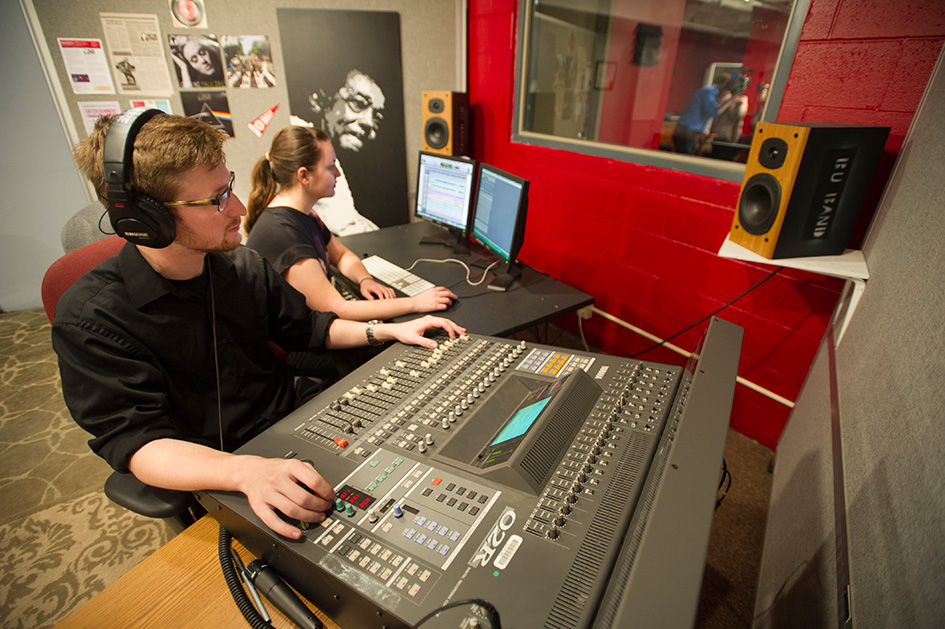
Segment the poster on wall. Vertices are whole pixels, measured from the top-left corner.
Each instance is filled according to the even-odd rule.
[[[227,73],[226,84],[230,87],[246,89],[259,88],[268,88],[276,86],[276,79],[270,51],[269,39],[265,36],[223,36],[221,40]]]
[[[169,99],[131,99],[128,105],[132,108],[138,107],[151,108],[156,108],[167,114],[173,114],[173,112]]]
[[[224,130],[230,137],[234,137],[234,130],[226,92],[220,91],[210,91],[204,92],[195,91],[180,93],[185,116],[204,122],[215,128]]]
[[[118,115],[121,111],[120,104],[116,101],[83,101],[78,103],[78,107],[80,112],[86,133],[91,134],[94,128],[96,122],[101,116],[110,115]]]
[[[74,94],[114,94],[115,90],[101,40],[97,39],[67,38],[56,38],[68,78]]]
[[[180,89],[205,88],[221,88],[225,86],[223,66],[220,43],[215,35],[185,35],[169,34],[168,38],[169,52],[174,65]]]
[[[110,65],[120,94],[129,94],[172,95],[172,85],[166,61],[158,23],[156,15],[140,14],[100,13]]]
[[[400,15],[395,12],[279,8],[277,14],[289,99],[289,112],[294,122],[319,127],[328,133],[359,213],[381,227],[408,223],[406,150],[400,32]]]

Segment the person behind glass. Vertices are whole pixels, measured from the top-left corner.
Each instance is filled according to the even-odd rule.
[[[720,113],[713,119],[710,130],[710,137],[721,141],[734,143],[742,137],[742,131],[748,110],[748,98],[744,91],[750,83],[749,77],[742,75],[737,75],[727,82],[723,94],[719,99]]]
[[[395,340],[434,349],[436,342],[423,336],[428,329],[443,328],[451,338],[466,332],[446,319],[428,316],[401,324],[367,324],[339,319],[335,314],[312,311],[301,296],[254,251],[241,245],[240,224],[247,210],[233,192],[234,179],[225,162],[223,146],[227,134],[195,119],[158,113],[144,123],[136,137],[125,187],[150,197],[170,243],[160,249],[130,242],[73,284],[62,296],[53,315],[52,343],[58,357],[64,399],[75,421],[93,436],[88,445],[117,471],[129,472],[148,485],[182,491],[213,490],[242,492],[258,517],[276,533],[298,540],[301,532],[278,515],[314,523],[323,522],[335,496],[330,484],[302,460],[232,454],[233,450],[269,427],[319,391],[316,382],[293,378],[269,347],[270,340],[287,350],[315,350],[358,347]],[[75,162],[107,202],[103,174],[103,146],[114,117],[101,117],[92,132],[75,150]],[[142,233],[129,231],[127,237],[135,241]]]
[[[447,309],[457,297],[450,289],[438,285],[412,297],[396,297],[392,289],[374,280],[357,255],[332,235],[312,208],[318,200],[333,195],[336,175],[335,152],[327,134],[319,129],[291,125],[279,131],[274,138],[269,152],[258,161],[254,167],[245,228],[248,235],[247,246],[256,250],[294,287],[303,294],[312,309],[337,313],[341,318],[360,321],[381,320],[408,314],[439,311]],[[331,265],[358,287],[364,300],[345,300],[328,278]]]
[[[697,153],[699,143],[707,138],[706,128],[710,119],[717,116],[731,105],[732,101],[728,100],[725,105],[719,106],[719,100],[728,95],[728,91],[720,94],[732,76],[727,73],[722,73],[716,77],[712,85],[705,86],[696,91],[677,122],[673,135],[674,152],[693,155]]]

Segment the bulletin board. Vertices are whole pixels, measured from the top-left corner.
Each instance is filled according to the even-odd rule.
[[[362,208],[358,201],[358,210],[381,226],[408,222],[415,196],[417,155],[422,146],[421,97],[422,90],[466,90],[466,0],[255,0],[246,4],[218,0],[103,0],[96,2],[67,2],[63,0],[21,0],[68,139],[74,144],[88,135],[87,127],[99,114],[143,104],[181,115],[194,115],[224,129],[232,136],[225,146],[228,166],[236,173],[235,191],[245,202],[251,189],[250,174],[255,163],[268,150],[275,132],[290,124],[290,97],[284,48],[298,50],[299,32],[285,46],[280,37],[278,11],[295,10],[328,10],[391,13],[399,24],[402,94],[388,94],[388,105],[400,105],[385,113],[380,129],[403,139],[390,143],[404,150],[403,159],[386,159],[380,171],[398,181],[383,185],[391,190],[381,208]],[[208,60],[216,50],[225,67],[215,69]],[[372,43],[371,32],[364,32],[365,47]],[[311,38],[321,37],[314,27]]]

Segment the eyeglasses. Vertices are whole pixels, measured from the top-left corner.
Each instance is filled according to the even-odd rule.
[[[359,114],[369,109],[373,109],[372,116],[375,122],[380,122],[384,118],[382,110],[377,107],[371,98],[348,87],[343,87],[341,91],[343,99],[352,111]]]
[[[164,205],[170,207],[193,206],[204,206],[213,205],[217,206],[217,211],[221,212],[225,210],[228,202],[232,195],[235,179],[235,175],[231,170],[227,189],[218,196],[214,198],[188,201],[179,201],[165,202]]]

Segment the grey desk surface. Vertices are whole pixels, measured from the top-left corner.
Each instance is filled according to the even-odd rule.
[[[459,298],[449,309],[439,314],[452,320],[472,333],[493,336],[506,336],[592,304],[593,297],[525,265],[522,274],[504,293],[488,289],[488,285],[494,277],[493,273],[481,284],[473,287],[466,283],[466,271],[460,264],[426,262],[420,261],[410,271],[434,284],[449,287]],[[468,263],[494,257],[476,243],[469,243],[469,253],[457,254],[442,244],[420,244],[421,237],[443,233],[443,228],[427,222],[416,222],[340,238],[341,242],[359,256],[377,255],[408,270],[418,258],[439,259],[456,258]],[[482,277],[483,267],[472,266],[471,281],[476,282]],[[414,318],[410,316],[394,320]]]

